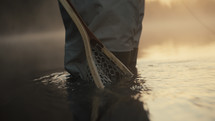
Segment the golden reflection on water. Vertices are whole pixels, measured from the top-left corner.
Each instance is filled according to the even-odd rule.
[[[215,47],[215,43],[212,43],[204,45],[196,45],[198,46],[192,45],[187,45],[189,44],[181,45],[173,42],[173,41],[169,41],[161,44],[151,46],[145,49],[146,48],[140,48],[139,58],[144,57],[144,59],[152,59],[156,60],[163,59],[188,59],[208,57],[214,57]]]
[[[171,7],[172,2],[173,3],[177,3],[181,1],[182,0],[146,0],[146,2],[152,2],[157,1],[161,3],[163,5],[167,5],[165,6]]]
[[[180,59],[176,58],[162,59],[159,56],[156,60],[155,58],[141,59],[138,62],[138,67],[140,74],[146,81],[145,86],[151,89],[150,93],[148,95],[144,93],[142,94],[142,98],[141,100],[145,102],[149,110],[152,121],[180,121],[184,120],[195,121],[215,121],[215,79],[215,56],[208,56],[210,57],[202,56],[197,58],[190,57],[189,59],[185,58]]]

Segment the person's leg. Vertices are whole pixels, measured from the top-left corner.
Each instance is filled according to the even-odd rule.
[[[137,74],[137,70],[136,66],[137,62],[138,48],[134,48],[132,51],[124,52],[112,52],[128,69],[136,76]]]
[[[128,69],[136,76],[137,74],[137,70],[136,66],[137,60],[137,53],[138,49],[136,47],[134,50],[126,52],[112,52]]]
[[[65,33],[66,31],[65,38],[65,49],[64,64],[66,71],[67,71],[71,74],[73,78],[77,78],[81,77],[82,79],[86,79],[87,65],[85,53],[84,49],[84,45],[80,34],[76,26],[66,11],[60,3],[59,2],[59,6],[61,14],[65,28]]]
[[[129,67],[130,65],[129,69],[130,67],[131,73],[132,71],[134,75],[137,76],[137,70],[136,66],[137,62],[138,50],[138,48],[134,48],[131,52],[131,57]]]
[[[127,51],[129,52],[112,52],[124,65],[128,68],[130,68],[129,63],[130,65],[131,51]]]

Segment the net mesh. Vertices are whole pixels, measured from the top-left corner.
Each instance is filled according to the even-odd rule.
[[[98,70],[98,72],[104,85],[111,84],[112,82],[116,82],[123,78],[124,74],[115,63],[111,60],[101,51],[102,47],[101,46],[97,44],[96,46],[92,47],[92,51],[94,59],[94,61]],[[87,71],[89,72],[87,76],[88,81],[89,80],[93,80],[92,76],[90,72],[91,71]]]

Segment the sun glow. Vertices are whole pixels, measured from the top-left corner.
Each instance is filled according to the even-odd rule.
[[[146,0],[146,2],[158,2],[162,4],[163,5],[171,7],[171,6],[173,3],[177,3],[183,0]]]
[[[163,5],[170,7],[174,4],[177,4],[183,2],[188,2],[189,1],[184,0],[146,0],[146,2],[158,2]],[[189,0],[190,3],[191,2],[195,2],[199,0]]]
[[[173,42],[169,41],[159,45],[155,45],[148,48],[139,53],[140,54],[139,57],[143,56],[145,60],[146,59],[152,59],[156,60],[161,59],[185,59],[198,58],[202,58],[215,57],[214,55],[215,49],[215,43],[213,43],[206,45],[198,46],[182,45],[178,45]]]

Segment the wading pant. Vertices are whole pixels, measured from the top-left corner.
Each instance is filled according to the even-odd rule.
[[[136,74],[137,70],[136,69],[136,64],[138,48],[141,33],[142,29],[142,22],[144,14],[144,8],[145,0],[70,0],[89,28],[102,43],[122,61],[132,72]],[[83,79],[85,79],[87,70],[87,64],[83,42],[80,34],[77,28],[61,4],[60,9],[64,24],[66,32],[65,39],[66,43],[65,44],[65,68],[71,75],[75,76],[79,76]]]

